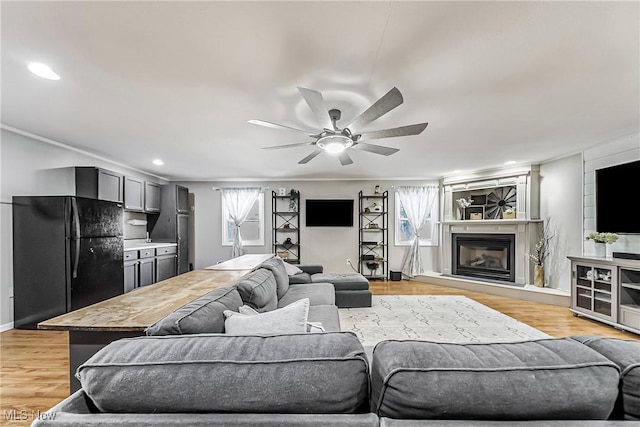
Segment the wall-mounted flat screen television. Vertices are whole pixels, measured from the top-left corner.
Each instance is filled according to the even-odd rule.
[[[354,199],[306,199],[306,227],[353,227],[353,219]]]
[[[637,206],[638,190],[638,184],[640,180],[640,161],[632,162],[596,170],[596,228],[598,232],[607,232],[627,234],[640,234],[640,213],[633,207]],[[626,199],[633,200],[631,204]]]

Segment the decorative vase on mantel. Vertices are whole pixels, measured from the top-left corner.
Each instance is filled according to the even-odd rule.
[[[534,285],[538,287],[544,287],[545,283],[544,272],[544,266],[539,264],[535,264],[534,267]]]
[[[594,252],[596,257],[601,258],[605,258],[606,256],[606,245],[608,244],[601,242],[594,242]]]
[[[457,219],[460,220],[464,220],[465,209],[460,207],[460,208],[457,209]]]

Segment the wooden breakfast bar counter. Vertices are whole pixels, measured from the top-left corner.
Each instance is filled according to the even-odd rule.
[[[69,331],[70,385],[71,393],[81,387],[74,375],[77,368],[97,351],[112,341],[123,338],[141,336],[145,334],[144,330],[180,307],[216,288],[232,286],[274,254],[260,254],[258,255],[246,255],[199,270],[191,271],[151,285],[139,288],[127,293],[56,317],[39,323],[38,329]]]

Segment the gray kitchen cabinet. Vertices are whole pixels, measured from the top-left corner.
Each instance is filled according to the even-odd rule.
[[[161,256],[156,257],[156,280],[157,282],[176,276],[176,264],[177,254]]]
[[[173,241],[177,242],[177,274],[182,274],[190,270],[189,255],[188,251],[189,245],[189,217],[188,213],[190,210],[188,199],[188,188],[176,184],[162,185],[161,198],[161,210],[159,215],[150,215],[148,228],[152,239],[159,241]]]
[[[189,208],[189,192],[188,188],[176,184],[176,190],[177,212],[179,213],[188,214],[190,209]]]
[[[144,211],[144,197],[145,183],[141,180],[136,179],[124,176],[124,206],[125,210],[140,212]]]
[[[124,175],[104,169],[95,167],[75,167],[76,195],[82,197],[118,202],[123,202],[123,199]]]
[[[155,257],[152,258],[140,259],[138,263],[139,275],[139,285],[140,287],[149,285],[155,283]]]
[[[161,185],[149,182],[145,182],[144,193],[144,211],[150,213],[156,213],[160,212],[161,206]]]
[[[124,263],[123,267],[124,273],[124,293],[128,292],[138,287],[139,287],[139,279],[138,256],[138,250],[125,250],[123,258]]]

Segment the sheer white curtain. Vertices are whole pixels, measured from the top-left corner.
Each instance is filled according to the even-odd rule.
[[[224,203],[235,226],[233,235],[232,258],[242,255],[242,250],[241,225],[246,219],[252,207],[258,198],[262,188],[258,187],[230,187],[221,189],[223,203]],[[224,222],[228,218],[223,218]]]
[[[419,232],[425,225],[430,218],[432,209],[438,198],[439,190],[437,186],[398,186],[396,190],[405,212],[408,220],[413,229],[414,235],[410,248],[404,259],[402,269],[402,273],[411,278],[422,273],[422,264],[420,250],[420,236]],[[436,221],[432,221],[431,227],[436,227]]]

